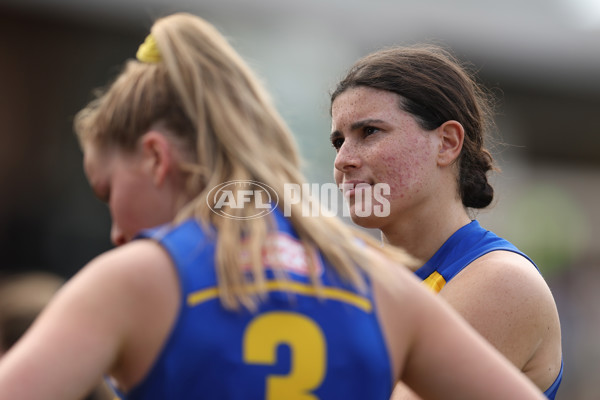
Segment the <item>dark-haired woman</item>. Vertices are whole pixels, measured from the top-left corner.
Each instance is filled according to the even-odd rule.
[[[336,182],[342,186],[354,222],[363,227],[380,229],[385,242],[405,249],[424,262],[413,269],[424,282],[452,305],[478,331],[536,384],[550,399],[554,398],[562,377],[561,331],[555,301],[545,281],[532,260],[510,243],[482,227],[472,217],[471,210],[487,207],[493,200],[493,190],[487,179],[488,172],[494,169],[493,157],[483,144],[491,123],[491,108],[484,89],[476,83],[475,79],[450,53],[436,46],[415,46],[383,49],[358,60],[331,95],[332,134],[331,141],[336,153],[334,172]],[[398,387],[393,399],[415,398],[404,388]],[[373,189],[383,184],[390,190],[377,198]],[[364,211],[369,207],[379,207],[377,212]]]

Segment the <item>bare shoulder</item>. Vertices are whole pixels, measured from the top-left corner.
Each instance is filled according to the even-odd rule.
[[[90,262],[61,288],[27,332],[3,359],[0,365],[0,378],[15,384],[0,388],[0,398],[81,398],[98,383],[98,377],[108,372],[113,374],[126,389],[146,374],[169,331],[177,312],[179,295],[178,282],[168,255],[155,243],[147,241],[136,242],[103,254]],[[39,382],[39,385],[23,385],[22,382]]]
[[[117,288],[117,294],[121,296],[120,307],[115,311],[124,313],[128,321],[126,325],[126,336],[120,361],[113,371],[114,375],[120,380],[124,387],[133,385],[144,375],[166,339],[176,318],[180,303],[180,293],[179,280],[171,258],[163,247],[151,240],[138,240],[106,254],[96,260],[112,270],[110,279]]]
[[[101,316],[106,315],[105,325],[114,329],[113,333],[129,337],[136,334],[139,326],[153,323],[151,319],[145,320],[150,316],[160,319],[160,311],[178,304],[179,294],[179,282],[169,255],[158,243],[150,240],[137,240],[126,245],[104,253],[94,259],[67,283],[63,289],[65,301],[73,307],[80,307],[82,313],[91,312]]]
[[[92,270],[91,274],[96,275],[100,279],[106,279],[113,286],[129,289],[122,292],[123,296],[136,295],[143,295],[149,291],[161,293],[161,288],[177,282],[177,277],[170,257],[164,248],[152,240],[137,240],[128,244],[105,253],[92,260],[86,268]]]
[[[66,292],[66,297],[86,299],[83,304],[106,308],[117,307],[111,311],[115,314],[141,311],[146,306],[163,296],[169,296],[169,292],[175,291],[177,296],[178,282],[171,260],[165,250],[157,243],[150,240],[137,240],[126,245],[106,252],[93,259],[66,284],[62,291]]]
[[[551,292],[543,277],[532,263],[521,255],[507,251],[495,251],[482,256],[462,271],[443,288],[440,294],[450,304],[481,334],[517,366],[525,372],[533,365],[539,366],[530,375],[537,375],[543,368],[547,376],[543,377],[531,377],[541,388],[555,375],[552,370],[560,367],[560,325],[555,302]],[[548,374],[548,365],[552,366]]]
[[[483,256],[474,261],[464,269],[445,286],[441,293],[442,297],[452,303],[474,303],[475,295],[499,302],[501,307],[503,303],[511,307],[516,303],[522,304],[520,308],[548,306],[554,307],[554,300],[549,288],[541,274],[531,262],[521,255],[508,251],[494,251]]]
[[[116,378],[124,389],[137,383],[147,372],[167,337],[176,318],[180,303],[180,294],[179,281],[170,257],[163,247],[151,240],[137,240],[126,245],[102,254],[90,262],[69,284],[73,285],[73,290],[84,293],[73,298],[86,298],[87,310],[102,317],[104,336],[118,338],[119,352],[109,371]]]

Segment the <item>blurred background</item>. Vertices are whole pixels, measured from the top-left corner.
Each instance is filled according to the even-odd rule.
[[[82,173],[82,156],[72,130],[72,116],[92,98],[90,93],[116,75],[126,58],[132,58],[155,18],[176,11],[188,11],[204,17],[220,29],[265,82],[282,114],[296,135],[305,160],[305,173],[313,183],[333,182],[332,167],[334,152],[328,140],[330,129],[328,93],[350,65],[361,56],[384,46],[424,42],[441,44],[478,71],[479,79],[498,96],[498,136],[492,150],[503,172],[492,177],[497,193],[494,206],[476,216],[485,226],[515,243],[538,263],[557,300],[563,328],[565,375],[557,399],[598,399],[597,378],[600,367],[600,290],[600,21],[600,0],[517,0],[491,1],[459,0],[451,2],[440,0],[305,0],[301,2],[282,0],[0,0],[0,273],[47,271],[67,279],[97,254],[111,247],[109,240],[110,221],[107,207],[95,199]]]

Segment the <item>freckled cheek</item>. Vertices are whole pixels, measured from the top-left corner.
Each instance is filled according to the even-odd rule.
[[[384,174],[378,176],[378,182],[387,183],[390,187],[390,198],[403,198],[410,196],[419,192],[423,184],[422,179],[424,167],[422,160],[416,157],[408,156],[401,156],[396,155],[392,156],[384,157],[380,160],[384,166],[386,166]]]

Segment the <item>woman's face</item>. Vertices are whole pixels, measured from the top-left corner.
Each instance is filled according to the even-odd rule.
[[[423,130],[412,115],[400,109],[400,97],[394,93],[366,87],[355,87],[342,92],[332,103],[332,128],[331,141],[337,153],[334,164],[334,176],[337,184],[341,187],[350,210],[350,214],[354,222],[365,227],[380,229],[401,215],[425,204],[425,199],[434,192],[436,180],[435,175],[437,167],[436,158],[439,146],[438,136],[434,132]],[[378,194],[378,188],[390,187],[388,193],[378,197],[371,194],[371,203],[385,205],[385,198],[389,204],[388,212],[377,216],[373,212],[366,216],[361,216],[359,211],[365,207],[360,203],[365,190]],[[356,189],[357,185],[361,185],[361,189]]]
[[[172,221],[175,216],[175,204],[176,194],[169,185],[157,185],[152,161],[138,151],[131,154],[115,150],[101,150],[92,144],[86,144],[84,148],[84,168],[89,182],[96,196],[102,201],[108,204],[112,220],[111,241],[117,246],[127,243],[141,230],[161,225]]]

